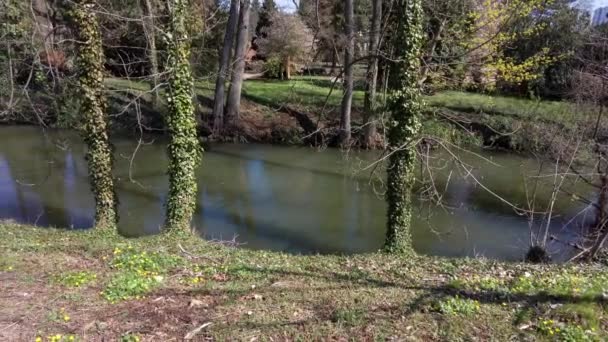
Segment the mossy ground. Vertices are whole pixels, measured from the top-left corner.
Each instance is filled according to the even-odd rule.
[[[103,231],[65,231],[2,223],[0,229],[0,339],[7,341],[63,340],[98,341],[103,340],[180,341],[189,334],[196,340],[375,340],[454,341],[478,340],[601,341],[608,337],[608,269],[599,265],[538,266],[478,260],[419,257],[407,259],[381,254],[349,256],[302,256],[232,248],[204,241],[184,233],[135,239],[128,239]]]

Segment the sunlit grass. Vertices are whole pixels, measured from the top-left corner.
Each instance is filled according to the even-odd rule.
[[[566,101],[551,101],[482,94],[459,91],[445,91],[425,98],[429,108],[446,109],[469,114],[483,114],[504,116],[508,118],[537,120],[563,124],[571,124],[581,120],[585,120],[596,113],[596,109],[577,105]],[[245,97],[260,104],[275,108],[286,106],[311,110],[318,110],[323,108],[330,111],[339,107],[342,100],[342,84],[326,77],[300,76],[288,81],[274,80],[249,80],[244,82],[243,93]],[[112,90],[118,91],[123,90],[145,96],[150,92],[150,86],[146,82],[123,79],[111,78],[106,80],[107,86]],[[195,81],[195,95],[213,98],[214,83],[209,79],[200,79]],[[363,85],[358,81],[354,94],[353,104],[354,108],[362,109],[364,97]]]
[[[45,324],[36,333],[43,337],[53,334],[65,336],[89,323],[91,318],[81,319],[82,314],[137,308],[125,314],[124,319],[136,323],[142,310],[161,310],[169,306],[190,318],[216,317],[206,333],[218,340],[249,336],[254,330],[263,340],[286,332],[303,340],[318,340],[328,336],[352,336],[361,339],[366,337],[415,336],[414,340],[472,340],[480,330],[491,340],[509,340],[513,335],[528,340],[605,340],[608,327],[608,314],[601,298],[605,297],[607,270],[597,265],[531,265],[471,259],[452,259],[421,256],[406,259],[380,253],[347,256],[329,255],[300,256],[274,252],[231,248],[203,241],[184,232],[128,240],[112,232],[44,229],[1,222],[0,263],[15,265],[4,280],[9,288],[18,286],[25,291],[37,286],[37,279],[59,279],[61,287],[44,285],[36,288],[48,298],[56,298],[37,324]],[[189,318],[180,323],[180,338],[193,327]],[[71,296],[57,295],[57,291],[68,291],[79,299],[74,301]],[[428,326],[434,326],[442,334],[430,336]],[[3,304],[15,300],[7,295]],[[242,325],[236,331],[234,318]],[[143,329],[142,333],[157,333]]]
[[[535,100],[531,99],[491,95],[454,91],[446,91],[427,98],[427,102],[430,106],[438,108],[443,108],[470,113],[510,116],[522,119],[534,119],[565,124],[586,118],[589,114],[594,114],[594,110],[587,107],[582,107],[570,102],[562,101]]]

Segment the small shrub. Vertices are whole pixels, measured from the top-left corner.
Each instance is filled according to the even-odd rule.
[[[140,342],[141,340],[139,336],[135,334],[131,333],[126,333],[128,334],[123,334],[120,338],[120,342]]]
[[[453,288],[458,289],[466,289],[471,290],[478,291],[485,290],[483,291],[504,292],[508,292],[508,288],[506,284],[505,280],[494,276],[472,276],[465,280],[457,279],[452,280],[451,284]]]
[[[332,316],[332,321],[338,323],[343,324],[349,326],[356,326],[360,324],[364,317],[364,311],[360,309],[350,309],[336,309]]]
[[[42,338],[44,337],[38,336],[35,338],[35,342],[47,342],[45,341],[52,342],[71,342],[80,341],[80,339],[75,335],[67,334],[69,335],[55,334],[53,335],[49,335],[46,339]]]
[[[449,144],[461,145],[480,146],[482,145],[482,138],[477,134],[463,130],[459,126],[458,128],[448,122],[442,121],[434,118],[423,121],[422,133],[429,137],[443,141]]]
[[[122,248],[118,247],[114,249],[114,256],[110,263],[111,267],[118,270],[134,272],[143,276],[155,276],[161,273],[167,272],[170,269],[179,266],[183,260],[179,257],[157,253],[139,252],[129,245],[128,247]]]
[[[163,275],[171,269],[184,264],[184,260],[180,257],[159,253],[139,252],[130,245],[116,247],[113,252],[113,257],[109,265],[120,272],[111,279],[101,294],[105,299],[112,303],[123,300],[136,299],[140,298],[160,284],[164,279]]]
[[[92,282],[97,278],[96,274],[90,272],[84,271],[78,272],[72,272],[60,275],[54,279],[58,283],[68,287],[80,287],[88,284]]]
[[[110,280],[109,284],[106,287],[101,293],[102,296],[111,303],[115,303],[119,301],[133,299],[138,299],[140,298],[149,292],[162,282],[164,278],[161,276],[142,276],[134,272],[125,272],[119,274]]]
[[[459,315],[470,316],[475,314],[480,311],[480,306],[479,302],[475,300],[464,299],[457,296],[455,297],[450,297],[437,303],[437,310],[443,314],[448,315]]]
[[[568,324],[550,319],[541,321],[538,325],[538,330],[541,334],[551,338],[551,340],[563,342],[591,342],[600,341],[600,340],[593,328],[589,330],[585,329],[580,325]]]
[[[278,79],[282,79],[283,72],[284,68],[283,63],[279,57],[271,57],[269,58],[268,58],[264,65],[265,75],[267,78]]]
[[[71,319],[69,315],[65,310],[64,308],[60,308],[59,310],[54,310],[48,313],[47,315],[47,319],[52,322],[69,322]]]
[[[596,272],[588,275],[575,274],[568,270],[564,270],[559,273],[551,276],[537,277],[531,274],[525,274],[515,279],[511,287],[511,292],[522,294],[545,293],[553,295],[561,295],[587,297],[592,297],[603,294],[606,291],[608,282],[608,273],[601,272],[601,273]]]

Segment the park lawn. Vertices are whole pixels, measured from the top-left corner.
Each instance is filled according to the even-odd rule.
[[[444,91],[431,96],[424,97],[431,111],[445,109],[475,116],[483,115],[490,116],[500,116],[517,120],[530,120],[569,125],[587,119],[597,111],[593,108],[581,107],[569,102],[541,100],[482,94],[459,91]],[[327,78],[300,76],[288,81],[255,79],[244,82],[243,91],[244,97],[254,102],[274,109],[287,106],[313,112],[324,109],[328,112],[340,106],[342,95],[341,83],[336,83]],[[150,87],[146,83],[113,78],[105,81],[112,91],[129,91],[147,97]],[[195,94],[213,99],[213,83],[208,79],[200,79],[195,82]],[[353,107],[360,110],[363,106],[364,94],[361,84],[357,84],[354,94]]]
[[[522,98],[503,96],[490,95],[457,91],[445,91],[426,98],[427,103],[430,107],[439,109],[443,108],[460,112],[475,114],[497,115],[524,120],[536,120],[546,122],[563,124],[565,125],[588,119],[590,115],[597,114],[594,108],[577,106],[576,104],[564,101],[537,100]]]
[[[303,77],[296,77],[292,80],[288,81],[266,80],[249,80],[244,83],[244,93],[246,97],[254,101],[274,108],[288,105],[292,107],[298,108],[310,111],[316,111],[324,108],[328,111],[341,105],[342,95],[342,84],[339,82],[335,83],[327,78]],[[358,89],[354,91],[353,106],[356,108],[363,108],[364,91]]]
[[[5,222],[0,227],[0,339],[8,341],[60,340],[74,340],[171,341],[191,337],[195,340],[380,340],[447,341],[480,340],[601,341],[607,339],[608,323],[607,299],[608,269],[598,265],[539,266],[468,259],[448,259],[422,256],[406,258],[376,253],[352,256],[317,255],[305,256],[241,249],[203,241],[184,232],[129,240],[107,231],[68,231],[38,228]]]

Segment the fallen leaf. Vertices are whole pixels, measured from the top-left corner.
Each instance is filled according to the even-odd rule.
[[[207,322],[192,330],[185,335],[184,340],[191,340],[199,333],[204,329],[212,324],[211,322]]]
[[[192,299],[189,304],[189,308],[202,306],[204,305],[204,302],[200,300],[194,299]]]
[[[222,273],[217,273],[212,276],[213,281],[224,282],[228,280],[228,276],[226,274]]]

